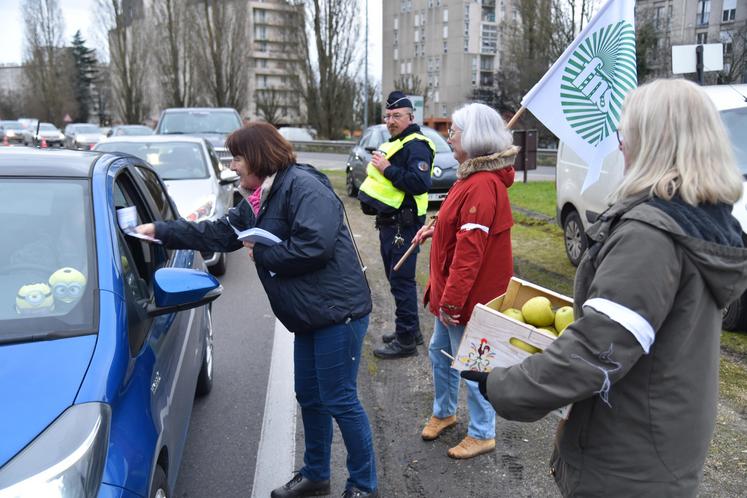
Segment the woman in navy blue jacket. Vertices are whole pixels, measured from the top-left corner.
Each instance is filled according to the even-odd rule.
[[[349,474],[344,497],[378,497],[374,452],[369,421],[357,395],[357,376],[363,339],[367,329],[371,305],[370,292],[344,219],[343,207],[326,177],[311,166],[297,164],[292,147],[270,124],[253,123],[230,134],[226,144],[234,157],[231,168],[239,174],[241,188],[253,193],[223,219],[195,223],[182,220],[140,225],[139,232],[158,238],[169,248],[189,248],[204,251],[232,251],[243,247],[233,230],[260,227],[274,234],[283,241],[275,245],[244,243],[254,261],[275,315],[295,335],[294,368],[296,397],[301,407],[305,438],[304,467],[288,482],[271,493],[272,498],[315,496],[329,493],[330,462],[333,418],[338,424],[348,452],[347,462]]]

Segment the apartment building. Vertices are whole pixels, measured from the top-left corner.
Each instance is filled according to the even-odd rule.
[[[418,81],[425,94],[424,122],[442,130],[453,111],[468,101],[474,90],[492,86],[494,74],[500,65],[500,28],[503,20],[517,17],[511,0],[383,0],[383,55],[382,88],[385,97],[394,87],[394,82],[403,80]]]
[[[723,43],[724,69],[721,73],[706,73],[709,82],[747,82],[747,58],[746,52],[747,30],[747,0],[637,0],[636,5],[637,28],[641,29],[644,23],[650,22],[657,34],[655,47],[647,55],[647,61],[655,77],[671,77],[671,47],[679,45]]]

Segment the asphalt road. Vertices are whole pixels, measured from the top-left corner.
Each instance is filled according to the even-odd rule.
[[[224,289],[223,295],[213,304],[215,355],[214,390],[207,396],[196,400],[191,419],[188,437],[180,470],[175,496],[201,498],[206,497],[237,498],[251,495],[262,422],[275,324],[275,319],[257,276],[255,267],[243,249],[229,254],[227,274],[220,279]]]

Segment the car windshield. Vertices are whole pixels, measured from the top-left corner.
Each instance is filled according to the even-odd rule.
[[[76,125],[74,129],[74,132],[78,133],[87,134],[93,134],[100,133],[100,129],[97,126],[93,125]]]
[[[436,153],[451,153],[452,151],[450,147],[444,138],[437,132],[433,129],[425,126],[421,126],[421,133],[431,140],[433,142],[436,149]],[[390,136],[388,131],[385,127],[381,127],[381,132],[384,140],[389,140]]]
[[[736,109],[723,111],[720,114],[730,136],[737,164],[742,174],[747,176],[747,108]]]
[[[39,126],[39,130],[42,131],[57,131],[57,128],[53,125],[49,123],[43,123]]]
[[[12,342],[90,333],[94,328],[96,279],[90,206],[90,191],[87,181],[75,179],[63,180],[0,178],[0,195],[4,202],[0,204],[0,231],[3,235],[3,242],[0,246],[0,342]]]
[[[202,147],[198,144],[192,143],[168,142],[151,143],[133,142],[105,142],[97,145],[94,150],[109,152],[124,152],[138,157],[152,165],[161,177],[166,180],[200,179],[209,177],[208,167]]]
[[[121,135],[136,136],[151,135],[153,134],[153,130],[145,126],[127,126],[119,129],[117,134]]]
[[[159,128],[161,134],[169,134],[178,133],[182,134],[201,133],[213,133],[228,134],[239,128],[241,124],[237,115],[231,111],[185,111],[183,112],[169,112],[165,113]]]

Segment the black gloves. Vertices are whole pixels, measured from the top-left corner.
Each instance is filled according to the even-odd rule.
[[[479,390],[485,399],[489,401],[487,393],[487,380],[489,373],[485,372],[471,371],[465,370],[461,371],[460,375],[463,379],[474,381],[478,383]]]

